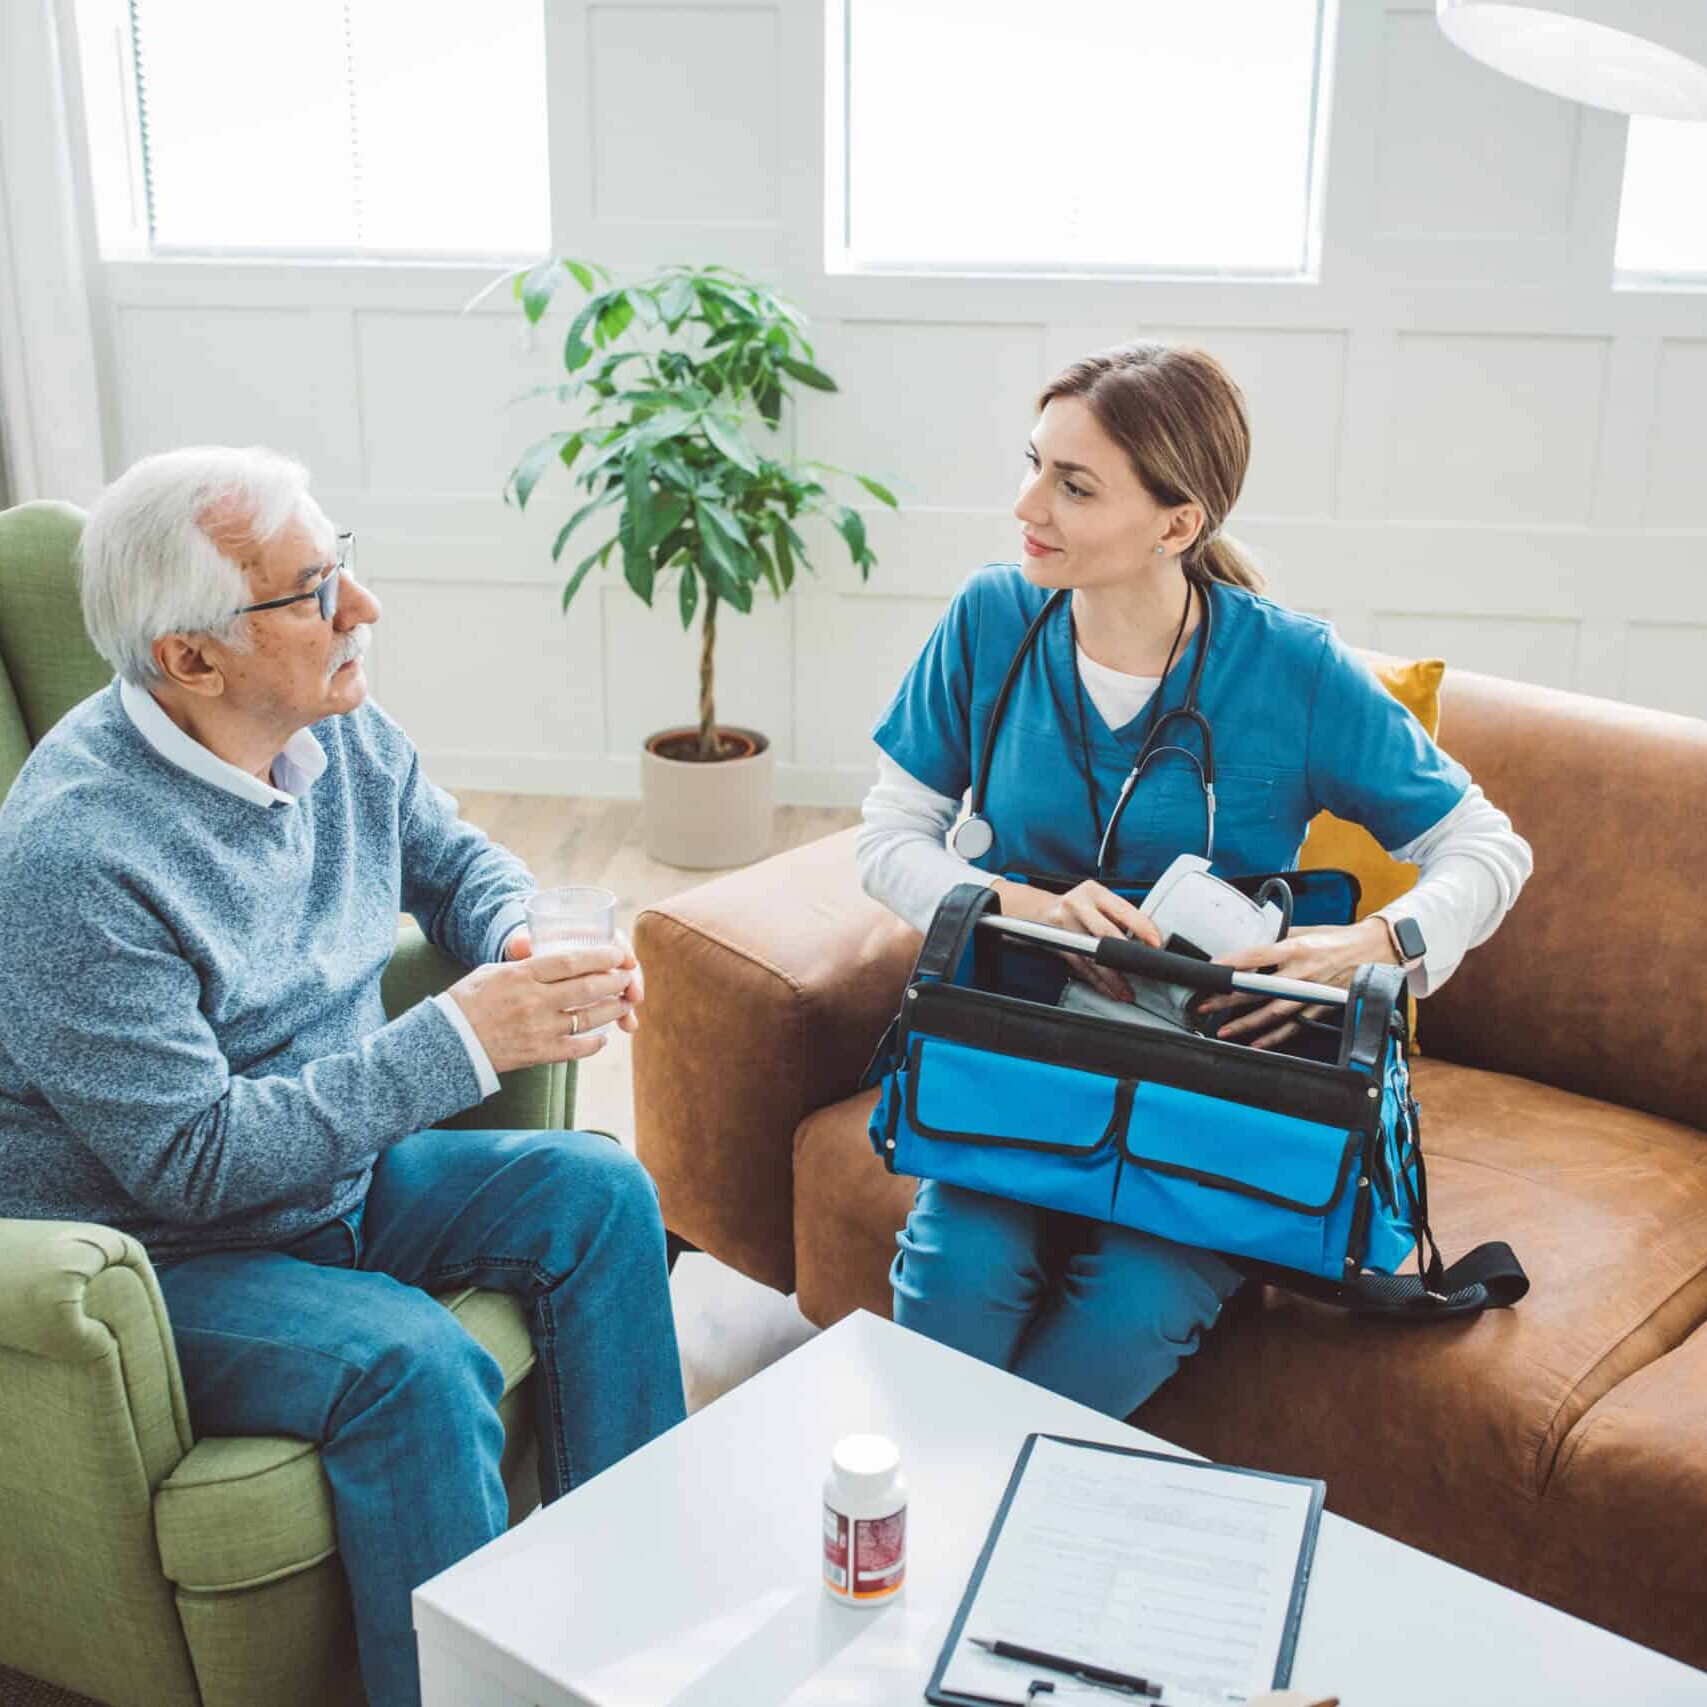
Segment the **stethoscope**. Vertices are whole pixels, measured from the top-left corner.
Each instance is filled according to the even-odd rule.
[[[1213,860],[1216,804],[1213,730],[1198,706],[1199,689],[1212,639],[1212,601],[1202,583],[1192,582],[1201,610],[1196,651],[1183,705],[1167,711],[1157,710],[1172,659],[1155,691],[1148,730],[1101,834],[1094,877],[1102,881],[1122,817],[1149,763],[1164,751],[1179,753],[1195,766],[1205,797],[1206,836],[1204,858]],[[1030,625],[1004,676],[982,742],[967,816],[953,831],[948,845],[962,858],[975,862],[994,847],[995,830],[983,811],[994,747],[1012,693],[1026,659],[1050,618],[1070,595],[1070,589],[1059,589],[1051,596]],[[1169,725],[1182,719],[1196,730],[1202,747],[1201,759],[1187,747],[1162,742]],[[1081,700],[1081,736],[1084,714]]]

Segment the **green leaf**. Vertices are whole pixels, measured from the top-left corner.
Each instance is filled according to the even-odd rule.
[[[659,297],[660,314],[667,328],[673,333],[695,305],[696,297],[691,281],[683,275],[677,275],[670,280]]]
[[[558,432],[536,442],[523,453],[512,472],[509,484],[518,508],[524,509],[538,482],[550,466],[567,450],[569,463],[579,451],[581,434]]]
[[[655,569],[661,573],[668,567],[678,552],[690,545],[693,537],[692,529],[685,524],[691,507],[684,503],[682,507],[682,517],[653,548]]]
[[[720,504],[705,499],[695,507],[701,519],[701,534],[719,538],[727,548],[733,560],[738,566],[736,571],[744,579],[751,579],[756,573],[756,563],[752,562],[752,549],[745,531],[738,520]]]
[[[596,289],[593,273],[585,264],[572,260],[566,260],[563,264],[585,291],[590,294]]]
[[[607,345],[622,335],[635,317],[635,308],[626,293],[617,293],[598,314],[595,336],[600,346]]]
[[[580,507],[569,519],[559,531],[552,546],[551,555],[554,562],[558,561],[570,537],[583,521],[597,511],[609,505],[616,495],[614,491],[608,491]]]
[[[873,496],[892,509],[898,509],[898,501],[890,490],[880,483],[864,475],[855,475],[854,478]]]
[[[782,410],[783,394],[779,386],[768,380],[765,384],[755,391],[755,401],[761,417],[774,429],[779,425]]]
[[[509,407],[525,402],[548,396],[559,402],[569,402],[578,394],[581,388],[578,382],[531,386],[507,399],[505,406]]]
[[[649,463],[643,447],[637,445],[630,449],[624,460],[623,475],[625,518],[638,522],[643,526],[652,504]]]
[[[789,374],[804,384],[821,391],[834,392],[838,390],[836,382],[828,375],[816,367],[792,357],[779,357],[779,365]]]
[[[689,504],[678,496],[654,497],[643,529],[637,532],[637,542],[641,550],[651,553],[678,530],[689,511]],[[668,561],[668,554],[659,552],[659,567]]]
[[[690,628],[697,610],[699,590],[697,574],[691,565],[686,565],[681,571],[678,588],[678,605],[684,631]]]
[[[564,365],[567,370],[573,372],[584,366],[594,353],[585,336],[586,330],[600,314],[609,298],[602,295],[593,298],[582,308],[572,323],[566,336],[564,350]]]
[[[566,269],[561,261],[549,260],[530,270],[522,277],[519,294],[523,309],[530,324],[537,325],[549,306],[556,289],[565,277]]]
[[[795,559],[791,539],[793,530],[784,522],[777,527],[773,534],[775,554],[784,590],[791,589],[795,575]]]
[[[704,551],[703,565],[709,568],[712,585],[718,594],[744,612],[751,610],[751,553],[740,530],[726,514],[714,515],[715,506],[701,502],[694,507]]]
[[[603,565],[610,553],[612,542],[607,542],[579,563],[564,588],[561,601],[561,608],[566,611],[588,573],[595,564]]]
[[[756,475],[759,471],[759,460],[737,428],[726,419],[712,414],[707,414],[702,418],[701,426],[711,444],[727,459],[749,473]]]
[[[775,598],[781,599],[783,591],[777,569],[764,545],[761,543],[754,546],[754,554],[761,575]]]
[[[837,526],[848,546],[850,555],[857,564],[868,556],[864,521],[858,512],[847,506],[838,506]]]
[[[654,570],[652,560],[639,546],[635,531],[636,520],[632,511],[625,509],[619,524],[618,538],[622,548],[624,576],[632,590],[650,607],[654,586]]]

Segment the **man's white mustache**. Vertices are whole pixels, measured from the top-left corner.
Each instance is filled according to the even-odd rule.
[[[352,628],[340,641],[326,672],[329,677],[351,660],[364,656],[372,646],[372,624],[363,624]]]

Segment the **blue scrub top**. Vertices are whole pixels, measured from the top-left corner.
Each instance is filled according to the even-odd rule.
[[[1213,870],[1226,877],[1291,870],[1309,822],[1323,808],[1367,828],[1384,849],[1399,847],[1438,823],[1463,797],[1471,780],[1325,623],[1228,584],[1212,583],[1213,639],[1199,688],[1199,704],[1215,734],[1217,809]],[[1086,693],[1082,713],[1100,815],[1093,821],[1083,769],[1071,621],[1065,600],[1044,626],[1015,684],[992,755],[984,811],[995,833],[994,846],[974,864],[987,870],[1087,877],[1094,873],[1101,832],[1149,726],[1150,705],[1128,724],[1111,731]],[[1050,591],[1030,584],[1017,565],[990,565],[972,577],[954,598],[873,731],[876,742],[903,770],[944,795],[967,792],[1004,675]],[[1154,880],[1180,852],[1204,853],[1206,811],[1197,769],[1184,755],[1163,751],[1150,762],[1122,818],[1104,880],[1137,888]],[[1159,692],[1163,710],[1183,705],[1201,630],[1192,636]],[[1187,745],[1201,757],[1199,737],[1185,719],[1172,720],[1163,745]]]

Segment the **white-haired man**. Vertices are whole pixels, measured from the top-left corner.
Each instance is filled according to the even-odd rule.
[[[368,700],[362,658],[380,609],[293,462],[265,451],[200,448],[145,458],[96,499],[82,541],[85,625],[119,678],[66,715],[28,759],[0,813],[0,1215],[105,1221],[141,1239],[158,1269],[196,1429],[212,1434],[287,1433],[320,1442],[356,1618],[364,1683],[375,1707],[419,1699],[408,1591],[505,1528],[500,1367],[428,1293],[463,1283],[520,1293],[530,1306],[542,1497],[554,1499],[681,1418],[683,1402],[656,1194],[639,1164],[607,1139],[576,1133],[434,1130],[496,1089],[498,1071],[593,1054],[604,1021],[635,1029],[641,975],[625,945],[531,957],[521,921],[533,881],[520,862],[459,819],[396,724]],[[401,908],[474,972],[388,1023],[379,995]]]

